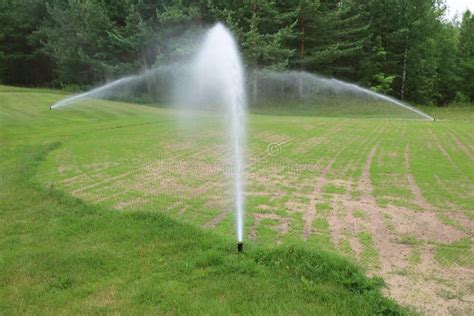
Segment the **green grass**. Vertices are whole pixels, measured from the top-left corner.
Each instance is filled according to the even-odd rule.
[[[188,219],[178,221],[167,215],[165,209],[177,201],[174,191],[150,192],[146,185],[123,192],[119,182],[126,179],[125,186],[136,180],[133,173],[140,174],[142,164],[152,166],[156,152],[172,149],[160,139],[169,140],[173,132],[173,115],[168,111],[120,103],[96,101],[77,109],[50,112],[47,107],[63,96],[50,91],[0,88],[0,175],[0,223],[0,314],[84,314],[109,313],[140,314],[144,313],[203,314],[396,314],[405,312],[392,301],[382,296],[380,289],[383,283],[379,278],[367,278],[356,265],[334,254],[309,249],[301,246],[257,247],[247,243],[244,255],[236,254],[234,241],[225,232],[231,221],[226,221],[213,232],[204,230],[195,225],[210,215],[192,211],[206,206],[198,197],[186,202],[191,206]],[[118,211],[111,207],[122,201],[139,201],[133,210]],[[192,154],[183,147],[174,150],[185,158]],[[209,145],[214,141],[210,139],[194,139],[198,145]],[[201,177],[190,177],[185,180],[198,185],[202,183]],[[96,201],[96,192],[102,197],[113,196],[116,200]],[[180,190],[184,185],[179,182],[173,190]],[[68,183],[57,180],[76,177]]]
[[[365,266],[369,266],[376,267],[380,264],[378,252],[375,246],[372,234],[368,232],[360,232],[357,236],[359,241],[363,247],[361,257],[361,261]]]
[[[474,106],[470,105],[463,104],[463,105],[444,107],[438,108],[440,107],[420,107],[424,112],[435,117],[436,119],[444,121],[455,120],[464,120],[471,121],[474,114]]]
[[[366,219],[367,217],[367,213],[361,210],[357,210],[353,212],[353,216],[356,218],[362,219]]]
[[[447,266],[455,264],[465,267],[470,268],[474,268],[474,263],[472,260],[472,254],[473,252],[471,239],[465,238],[447,245],[443,244],[437,246],[436,258],[442,265]]]
[[[409,257],[408,259],[411,266],[415,266],[421,262],[421,254],[419,249],[418,248],[414,248],[410,253]]]
[[[49,112],[48,106],[65,96],[52,90],[0,87],[0,166],[2,227],[7,227],[0,235],[8,250],[0,253],[0,274],[6,285],[0,294],[1,310],[47,312],[53,296],[59,301],[50,310],[63,313],[79,311],[80,306],[89,306],[87,312],[114,311],[134,312],[231,313],[277,312],[273,302],[281,300],[284,312],[302,313],[311,312],[344,313],[350,310],[346,302],[364,303],[367,313],[381,306],[365,297],[370,294],[385,302],[376,286],[359,298],[343,284],[353,281],[294,272],[286,259],[280,262],[279,257],[298,256],[307,269],[321,265],[362,275],[352,262],[356,261],[373,275],[381,274],[390,283],[392,275],[407,278],[402,284],[417,284],[421,291],[432,280],[439,280],[445,291],[458,291],[440,280],[453,276],[458,266],[472,270],[474,251],[465,241],[473,234],[474,208],[474,173],[472,168],[474,133],[474,111],[466,107],[423,109],[437,118],[436,122],[396,119],[381,118],[381,113],[370,114],[371,104],[352,103],[328,115],[329,104],[321,109],[282,108],[275,112],[271,105],[258,115],[249,115],[248,127],[245,235],[246,251],[245,256],[235,256],[233,198],[231,194],[224,122],[209,113],[197,113],[183,126],[180,116],[173,109],[107,101],[90,100],[69,108]],[[55,278],[56,269],[46,263],[64,260],[64,271]],[[432,257],[442,275],[421,267]],[[398,257],[391,269],[382,273],[380,269],[393,254]],[[269,155],[267,148],[277,143],[281,150],[275,155]],[[71,297],[77,299],[76,305],[60,305]],[[362,111],[355,117],[348,114],[359,106]],[[242,288],[233,296],[235,284],[242,282]],[[467,284],[461,283],[467,296],[472,293]],[[438,304],[450,305],[441,294]],[[146,223],[136,224],[136,217],[146,218]],[[328,298],[320,288],[332,288]],[[416,306],[419,300],[414,295],[409,303]],[[186,304],[194,295],[199,297],[195,303]],[[250,290],[252,282],[262,285]],[[285,290],[295,294],[284,298]],[[449,244],[440,236],[450,236]],[[337,255],[348,256],[350,263]],[[436,256],[430,256],[434,245]],[[18,271],[10,270],[20,263]],[[208,295],[210,304],[203,304]]]
[[[416,245],[420,243],[414,236],[410,235],[403,235],[401,239],[400,238],[400,243],[407,245]]]
[[[339,245],[339,247],[342,253],[348,256],[354,256],[354,251],[351,246],[348,240],[346,239],[342,239]]]
[[[324,193],[335,194],[335,193],[339,194],[343,194],[345,191],[346,190],[342,187],[334,185],[328,185],[324,187],[323,190]]]

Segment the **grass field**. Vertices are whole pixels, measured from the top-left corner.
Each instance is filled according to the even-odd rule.
[[[190,129],[181,128],[178,114],[171,110],[115,102],[95,101],[59,111],[49,111],[47,107],[64,96],[51,91],[0,87],[1,182],[0,283],[0,312],[135,312],[254,313],[369,314],[393,311],[402,312],[394,303],[380,296],[380,280],[365,277],[357,266],[361,266],[372,275],[381,275],[386,282],[385,294],[422,312],[468,314],[474,312],[474,167],[474,113],[472,108],[424,109],[439,120],[435,122],[393,119],[254,115],[249,116],[246,199],[246,253],[242,257],[235,254],[232,202],[227,175],[232,172],[221,124],[212,115],[203,113],[196,116]]]

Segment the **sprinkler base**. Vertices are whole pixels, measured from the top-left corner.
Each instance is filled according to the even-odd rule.
[[[239,253],[242,253],[243,251],[243,242],[238,242],[237,245],[237,249]]]

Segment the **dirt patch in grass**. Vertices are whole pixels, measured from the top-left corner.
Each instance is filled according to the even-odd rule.
[[[425,211],[417,212],[398,207],[389,206],[385,211],[391,215],[393,223],[398,233],[402,235],[407,234],[411,235],[420,240],[441,243],[451,243],[464,237],[467,237],[465,233],[449,225],[444,224],[438,217],[435,212]]]
[[[287,142],[291,139],[289,136],[282,134],[277,134],[269,131],[265,131],[258,134],[258,139],[261,139],[266,141],[270,143],[274,143],[283,144]]]
[[[304,240],[308,240],[309,237],[312,232],[313,228],[313,222],[315,218],[316,212],[315,208],[318,201],[320,201],[322,196],[323,188],[328,184],[327,177],[333,165],[336,161],[339,156],[356,138],[351,138],[349,142],[338,150],[333,156],[326,166],[322,169],[320,177],[315,178],[315,182],[313,192],[310,197],[310,202],[303,217],[304,223]]]
[[[302,145],[295,148],[294,151],[297,153],[305,153],[312,149],[313,149],[324,142],[324,138],[322,137],[312,137],[307,140]]]
[[[134,199],[129,199],[124,201],[120,201],[114,205],[114,208],[118,210],[122,210],[130,208],[134,206],[136,206],[144,202],[144,199],[142,198],[132,198]]]
[[[216,216],[214,217],[208,222],[203,225],[204,228],[214,228],[218,226],[228,215],[232,213],[231,208],[223,208],[221,212]]]
[[[454,220],[467,229],[471,236],[474,236],[474,221],[470,220],[466,215],[459,212],[451,212],[445,215]]]
[[[285,203],[285,208],[291,213],[299,213],[304,212],[305,208],[306,210],[306,205],[300,202],[290,200]]]
[[[363,251],[363,247],[359,240],[355,237],[353,236],[349,238],[349,243],[352,249],[355,253],[357,259],[360,260]]]
[[[276,214],[266,214],[254,213],[253,215],[254,219],[252,227],[250,233],[250,239],[256,240],[258,236],[257,231],[258,227],[262,221],[267,219],[272,220],[279,222],[275,225],[271,225],[271,228],[275,230],[280,236],[285,235],[289,232],[290,219],[280,216]]]
[[[347,238],[350,246],[358,259],[368,264],[370,273],[379,274],[385,279],[388,285],[387,294],[395,298],[402,303],[414,306],[424,312],[440,314],[449,314],[453,308],[460,311],[467,310],[470,304],[466,301],[472,293],[468,286],[469,276],[474,277],[474,270],[454,266],[444,267],[435,259],[433,243],[449,244],[466,237],[466,233],[442,222],[433,209],[425,200],[415,182],[408,181],[412,192],[416,199],[417,203],[427,211],[416,211],[401,207],[397,207],[389,204],[385,207],[378,206],[373,193],[373,187],[370,175],[370,170],[377,154],[378,143],[372,145],[362,169],[361,176],[355,188],[360,194],[360,199],[354,199],[350,193],[352,186],[346,183],[347,191],[340,195],[337,191],[332,197],[332,203],[333,209],[328,219],[330,227],[332,240],[336,244]],[[419,249],[422,253],[420,262],[414,264],[410,257],[414,249]],[[459,294],[457,298],[447,298],[442,296],[443,291],[448,291]],[[366,216],[353,216],[362,210]],[[410,236],[414,242],[407,242],[405,236]],[[464,217],[463,223],[469,224]],[[406,162],[407,171],[410,163]],[[407,153],[404,159],[409,160]],[[367,245],[361,244],[362,239]],[[453,283],[448,282],[453,279]]]

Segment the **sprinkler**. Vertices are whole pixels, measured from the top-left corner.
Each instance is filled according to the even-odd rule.
[[[242,243],[241,241],[237,243],[237,249],[239,253],[242,253],[243,251],[243,241]]]

